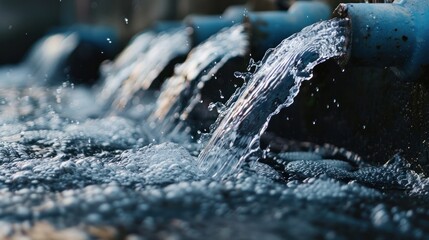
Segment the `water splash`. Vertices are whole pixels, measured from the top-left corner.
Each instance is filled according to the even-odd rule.
[[[126,80],[122,73],[120,86],[117,90],[113,105],[115,107],[124,108],[139,90],[147,90],[162,71],[174,58],[187,54],[190,49],[188,33],[185,28],[176,28],[159,34],[152,42],[146,53],[139,58],[131,69],[127,71]]]
[[[237,25],[224,30],[213,36],[193,50],[187,59],[183,64],[176,68],[175,75],[167,80],[163,86],[162,91],[156,103],[156,111],[150,116],[150,120],[154,122],[162,122],[166,130],[174,128],[175,120],[179,118],[184,120],[189,113],[200,100],[201,96],[200,91],[206,82],[213,78],[219,69],[232,58],[246,55],[249,46],[248,35],[246,34],[244,25]]]
[[[324,22],[317,23],[305,28],[300,32],[286,39],[278,46],[266,54],[261,65],[252,76],[249,82],[245,85],[236,101],[230,104],[230,109],[216,121],[214,130],[211,137],[206,146],[199,156],[199,166],[206,174],[216,177],[223,177],[232,172],[247,158],[259,150],[259,138],[268,126],[270,118],[284,108],[290,106],[297,95],[302,82],[311,78],[313,67],[331,58],[340,57],[346,54],[347,20],[334,19]]]

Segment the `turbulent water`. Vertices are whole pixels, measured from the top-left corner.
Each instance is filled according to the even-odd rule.
[[[207,175],[206,170],[198,168],[198,143],[185,144],[161,143],[154,141],[154,129],[148,128],[144,121],[117,116],[101,117],[106,114],[95,103],[96,93],[87,88],[78,88],[67,82],[57,87],[0,88],[0,238],[5,239],[246,239],[292,239],[417,238],[424,239],[429,233],[429,215],[428,180],[409,169],[407,162],[399,154],[382,166],[373,166],[349,151],[335,147],[287,143],[289,151],[278,153],[270,152],[261,162],[240,164],[234,173],[218,180]],[[255,85],[264,69],[278,67],[278,79],[288,79],[290,72],[285,66],[292,67],[301,80],[309,78],[313,64],[327,58],[342,55],[342,28],[338,22],[331,21],[312,26],[288,41],[291,46],[287,47],[284,42],[268,56],[242,92]],[[302,60],[289,65],[284,62],[284,53],[298,48],[307,53]],[[276,98],[280,96],[276,82],[268,82],[275,92]],[[222,155],[219,161],[230,161],[229,155]],[[279,99],[275,107],[282,105],[286,99]],[[293,50],[293,55],[302,57],[302,53]],[[317,40],[311,37],[317,28]],[[260,116],[265,121],[268,116]]]
[[[286,39],[278,46],[266,55],[243,89],[238,98],[233,100],[230,106],[217,121],[210,139],[199,157],[199,166],[209,175],[215,177],[223,177],[236,169],[246,158],[259,149],[259,138],[267,127],[271,116],[278,113],[281,109],[292,104],[302,82],[311,78],[313,68],[318,64],[331,58],[344,56],[347,52],[346,43],[347,29],[345,20],[331,20],[307,27],[300,32]]]
[[[206,82],[213,78],[219,69],[232,58],[245,55],[248,51],[249,45],[248,37],[245,31],[244,25],[237,25],[220,32],[207,40],[192,51],[184,63],[177,67],[174,76],[166,80],[162,87],[160,95],[155,105],[155,110],[150,117],[150,121],[161,124],[163,131],[168,132],[172,130],[178,119],[184,120],[186,116],[201,99],[200,91]]]
[[[124,108],[131,100],[139,90],[147,90],[162,71],[174,58],[185,55],[190,51],[190,41],[187,31],[183,28],[175,28],[162,33],[161,33],[152,40],[150,45],[147,50],[138,59],[128,66],[117,72],[115,79],[112,84],[106,83],[105,91],[106,99],[113,94],[113,108]]]

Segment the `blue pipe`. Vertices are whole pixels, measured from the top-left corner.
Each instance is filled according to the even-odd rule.
[[[249,12],[244,8],[234,7],[226,10],[223,16],[191,16],[186,18],[185,21],[193,29],[192,36],[194,44],[199,44],[225,27],[230,27],[236,23],[247,22],[250,27],[250,31],[252,36],[252,41],[257,50],[264,52],[269,48],[277,46],[282,40],[299,31],[303,28],[316,22],[321,20],[325,20],[329,18],[331,14],[331,8],[325,3],[318,1],[298,1],[291,6],[288,11]]]
[[[104,26],[94,26],[79,24],[80,25],[75,25],[64,27],[53,28],[48,34],[76,34],[80,42],[86,43],[98,48],[107,55],[112,56],[118,51],[119,43],[119,33],[112,28]]]
[[[350,60],[353,64],[365,66],[390,67],[398,76],[403,78],[414,79],[424,68],[429,66],[429,1],[425,0],[400,0],[390,4],[385,3],[377,4],[340,4],[335,11],[338,16],[350,19],[352,34]]]
[[[201,44],[204,41],[224,28],[233,26],[234,24],[242,22],[245,9],[240,10],[240,8],[235,7],[233,8],[228,8],[223,15],[219,16],[192,15],[186,17],[184,21],[189,26],[191,30],[192,42],[194,46]]]
[[[233,19],[237,20],[240,16],[244,16],[248,10],[245,5],[233,5],[231,6],[230,6],[226,9],[225,10],[222,15],[222,18],[229,19]]]
[[[186,26],[183,22],[177,21],[159,21],[157,22],[148,30],[154,33],[159,33],[167,31],[174,29],[185,28]]]
[[[299,1],[290,6],[289,11],[261,12],[253,12],[249,13],[246,20],[250,25],[252,37],[252,46],[254,51],[264,53],[269,48],[275,47],[284,39],[301,30],[305,27],[319,21],[328,19],[331,15],[331,8],[325,3],[318,1]]]

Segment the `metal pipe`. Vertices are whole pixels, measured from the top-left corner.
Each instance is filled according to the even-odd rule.
[[[145,32],[150,31],[154,33],[160,33],[174,29],[185,28],[186,26],[183,22],[179,21],[158,21],[154,23],[150,29]]]
[[[233,6],[233,7],[226,9],[223,15],[219,16],[193,15],[186,17],[184,21],[189,27],[190,25],[193,47],[201,43],[224,28],[233,26],[234,24],[242,22],[243,18],[243,14],[247,11],[244,7]]]
[[[248,14],[246,20],[250,25],[252,37],[252,44],[253,52],[265,53],[267,49],[277,46],[282,40],[299,31],[305,27],[319,21],[328,19],[331,15],[331,8],[326,3],[318,1],[299,1],[290,6],[289,11],[259,12],[252,12]]]
[[[303,28],[316,22],[321,20],[325,20],[329,18],[331,14],[331,8],[325,3],[318,1],[300,1],[295,3],[286,11],[249,12],[245,8],[239,9],[227,9],[223,16],[190,16],[184,20],[192,27],[192,36],[194,45],[199,44],[222,29],[244,21],[248,23],[252,37],[252,45],[257,51],[264,52],[269,48],[274,47],[279,44],[282,40],[299,31]]]
[[[341,17],[350,19],[352,36],[351,45],[350,61],[354,64],[365,66],[390,67],[399,77],[413,79],[425,67],[429,66],[429,1],[423,0],[401,0],[391,3],[369,4],[362,3],[354,4],[340,4],[335,11],[335,14]]]

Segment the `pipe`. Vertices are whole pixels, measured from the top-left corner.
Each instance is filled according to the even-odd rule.
[[[233,6],[226,9],[223,15],[219,16],[192,15],[185,18],[184,22],[190,27],[191,31],[192,45],[195,46],[200,44],[211,36],[215,34],[224,28],[233,26],[234,24],[242,22],[243,18],[243,14],[247,11],[244,7]]]
[[[174,29],[183,28],[187,27],[186,26],[183,22],[179,21],[159,21],[155,23],[154,23],[152,27],[148,30],[145,32],[150,31],[154,33],[160,33]]]
[[[114,56],[117,53],[119,45],[119,36],[118,32],[114,29],[106,26],[96,26],[84,25],[80,24],[78,25],[71,25],[73,26],[55,28],[50,32],[53,33],[75,34],[79,37],[79,41],[82,43],[88,44],[97,48],[106,55],[110,57]]]
[[[413,79],[425,68],[429,67],[429,1],[425,0],[400,0],[393,3],[367,4],[363,3],[357,4],[340,4],[335,11],[336,16],[350,19],[352,32],[350,60],[353,64],[365,66],[390,67],[399,77]]]
[[[303,28],[316,22],[321,20],[325,20],[329,18],[331,14],[331,8],[325,3],[318,1],[300,1],[295,3],[286,11],[249,12],[245,8],[241,8],[234,7],[225,11],[224,15],[219,17],[207,16],[190,16],[184,20],[193,28],[192,37],[194,45],[199,44],[223,28],[232,26],[237,23],[244,22],[248,23],[252,37],[252,42],[253,48],[260,52],[264,53],[269,48],[277,46],[282,40],[299,31]]]
[[[318,1],[304,1],[294,3],[288,11],[277,11],[248,13],[245,7],[241,5],[233,6],[226,9],[222,16],[216,16],[192,15],[187,17],[183,22],[175,21],[161,21],[156,23],[148,30],[142,33],[150,32],[156,34],[175,28],[184,28],[188,26],[190,31],[192,46],[197,46],[222,29],[246,21],[251,25],[250,31],[251,31],[253,46],[257,46],[256,49],[263,53],[269,48],[277,45],[285,38],[311,24],[320,20],[327,19],[330,15],[330,9],[328,5]],[[127,54],[121,54],[120,59],[124,58],[124,61],[118,61],[119,63],[128,61],[137,52],[132,49],[132,52],[127,51]],[[244,19],[247,15],[247,20]]]
[[[289,11],[261,12],[252,12],[247,15],[246,20],[250,25],[252,37],[252,52],[256,52],[262,54],[269,48],[275,47],[284,39],[301,30],[305,27],[319,21],[328,19],[331,15],[331,8],[325,3],[318,1],[299,1],[290,6]]]

